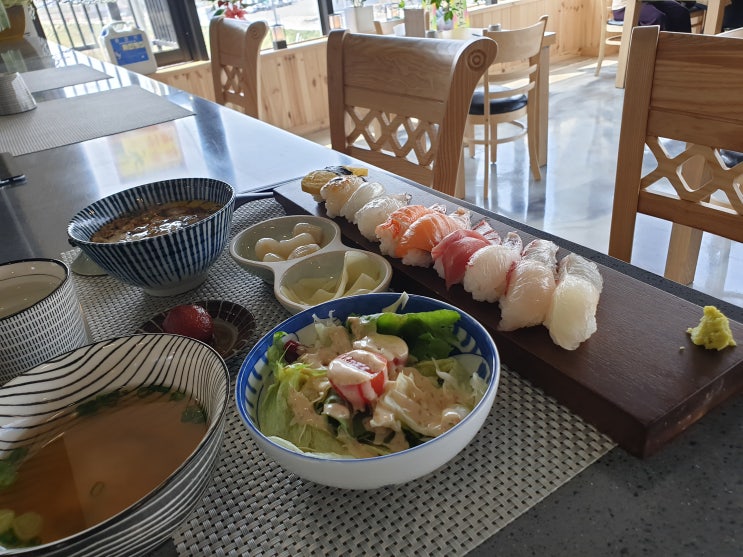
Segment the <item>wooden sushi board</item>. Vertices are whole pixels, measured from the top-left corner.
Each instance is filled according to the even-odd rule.
[[[701,307],[605,266],[598,265],[605,283],[597,311],[598,331],[575,351],[564,350],[553,343],[546,329],[541,326],[507,332],[497,331],[500,315],[498,304],[476,301],[458,284],[447,290],[443,281],[433,269],[403,265],[399,259],[389,258],[394,270],[392,288],[445,300],[475,317],[489,330],[497,345],[502,361],[608,435],[631,454],[644,457],[656,452],[712,409],[743,387],[743,345],[721,351],[707,350],[692,344],[686,328],[697,325],[702,314]],[[276,188],[273,194],[289,214],[309,214],[325,216],[325,207],[300,190],[299,181]],[[407,191],[413,194],[411,204],[445,203],[451,212],[461,204],[454,199],[392,179],[383,181],[388,193]],[[345,243],[379,253],[378,244],[367,241],[354,225],[338,217]],[[489,217],[490,224],[502,235],[515,229]],[[743,344],[743,324],[731,321],[734,337]],[[534,237],[517,229],[525,245]],[[558,254],[558,260],[569,252],[561,248]],[[473,212],[473,225],[482,216]]]

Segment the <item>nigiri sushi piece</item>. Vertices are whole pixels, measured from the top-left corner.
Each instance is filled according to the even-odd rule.
[[[321,197],[325,200],[326,213],[329,218],[333,218],[340,215],[340,211],[351,196],[364,182],[364,178],[354,175],[348,175],[344,176],[340,176],[329,181],[321,187],[320,192]]]
[[[455,230],[466,229],[470,228],[470,212],[462,208],[458,208],[455,212],[450,215],[434,211],[421,217],[411,224],[405,232],[397,245],[395,252],[395,257],[401,258],[403,264],[414,266],[429,267],[432,263],[431,250],[447,235]]]
[[[501,312],[501,319],[498,329],[505,331],[510,331],[523,327],[527,327],[542,324],[545,319],[550,306],[555,289],[556,283],[557,264],[556,255],[558,248],[553,242],[541,239],[535,239],[524,248],[521,259],[516,265],[509,277],[506,291],[499,301]]]
[[[380,250],[382,254],[394,256],[396,251],[397,245],[407,230],[416,220],[425,215],[434,212],[445,213],[446,207],[442,205],[436,204],[431,207],[427,207],[422,205],[408,205],[397,210],[390,214],[387,220],[383,223],[376,227],[375,232],[380,241]]]
[[[548,329],[553,342],[567,350],[574,350],[598,329],[595,317],[600,294],[603,286],[603,281],[596,264],[578,255],[571,253],[561,260],[558,267],[557,283],[544,324]]]
[[[466,266],[472,255],[479,249],[488,245],[496,245],[502,243],[499,234],[491,228],[492,232],[486,236],[477,230],[478,226],[473,229],[462,229],[453,231],[449,234],[430,251],[433,261],[433,267],[441,278],[445,279],[447,289],[453,285],[461,282],[464,276]]]
[[[472,255],[466,266],[462,282],[464,289],[472,295],[474,300],[492,302],[497,301],[506,289],[508,273],[521,258],[522,241],[519,235],[510,231],[501,245],[489,245],[481,248]]]
[[[351,195],[341,209],[340,214],[350,222],[353,222],[356,212],[368,202],[375,198],[385,194],[385,189],[383,185],[377,182],[365,182],[358,187]]]
[[[496,244],[500,244],[501,240],[500,236],[497,231],[495,231],[487,220],[481,219],[473,228],[474,231],[479,233],[487,240],[491,243]]]
[[[370,241],[379,241],[375,231],[378,226],[386,221],[393,212],[407,205],[412,197],[409,193],[401,193],[399,194],[386,194],[375,198],[368,202],[355,212],[353,223],[357,225],[361,234]]]

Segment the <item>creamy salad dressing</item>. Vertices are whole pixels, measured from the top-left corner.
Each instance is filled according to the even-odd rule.
[[[284,369],[296,369],[294,379],[305,378],[287,390],[286,401],[292,414],[291,425],[300,427],[286,438],[278,432],[267,433],[279,437],[305,451],[337,456],[360,458],[401,451],[410,447],[411,439],[419,438],[421,442],[445,432],[466,417],[482,395],[474,378],[452,358],[422,362],[413,365],[426,364],[425,374],[419,369],[410,365],[408,344],[401,337],[377,333],[366,318],[348,318],[347,326],[326,320],[315,323],[317,339],[311,346],[303,345],[296,363],[286,364]],[[307,432],[307,428],[313,428],[320,433],[322,448],[303,445],[317,441],[317,436]]]

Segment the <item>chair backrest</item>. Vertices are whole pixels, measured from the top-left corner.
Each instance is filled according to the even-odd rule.
[[[706,35],[661,32],[654,27],[634,27],[632,34],[619,144],[609,254],[630,262],[637,212],[646,214],[738,241],[743,241],[743,199],[739,185],[743,179],[743,162],[729,169],[720,157],[719,148],[743,153],[743,104],[740,100],[743,89],[743,40]],[[646,145],[657,161],[657,167],[643,176],[643,157]],[[662,138],[681,143],[660,142]]]
[[[393,19],[389,20],[374,20],[374,24],[376,33],[380,35],[386,35],[395,34],[395,28],[399,25],[404,25],[404,20],[400,19]]]
[[[210,31],[211,66],[216,102],[228,106],[237,107],[246,114],[258,118],[261,112],[259,71],[260,65],[260,47],[268,31],[268,25],[265,21],[248,22],[219,16],[210,21]]]
[[[454,195],[465,123],[471,98],[476,84],[495,56],[497,48],[492,40],[482,37],[467,41],[356,34],[341,29],[329,33],[327,49],[330,135],[332,148],[448,194]]]
[[[512,30],[490,31],[484,30],[483,35],[494,40],[498,48],[496,57],[483,77],[485,96],[490,100],[510,97],[517,94],[529,94],[528,102],[534,103],[535,87],[543,39],[548,17],[544,15],[534,24],[524,28]],[[491,89],[491,84],[509,84],[507,90]],[[489,111],[490,103],[485,101],[484,106],[486,117]]]

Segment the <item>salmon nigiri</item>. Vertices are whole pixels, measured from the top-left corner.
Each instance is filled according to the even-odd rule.
[[[394,255],[398,244],[402,237],[410,226],[421,217],[432,212],[445,213],[446,207],[440,204],[436,204],[431,207],[427,207],[422,205],[408,205],[394,211],[389,216],[386,221],[376,227],[375,232],[380,241],[380,250],[382,254],[390,255]]]
[[[452,215],[436,212],[432,212],[421,217],[409,226],[400,240],[395,251],[395,256],[401,258],[403,263],[409,265],[427,267],[432,264],[431,250],[446,236],[455,230],[468,229],[470,225],[470,212],[459,207]]]
[[[501,243],[500,235],[484,220],[471,229],[462,229],[453,231],[449,234],[430,251],[434,262],[434,268],[440,277],[445,279],[447,289],[462,281],[468,261],[477,250],[488,245],[497,245]]]

